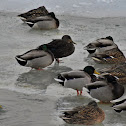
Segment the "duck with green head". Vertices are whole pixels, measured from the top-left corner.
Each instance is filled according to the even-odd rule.
[[[59,58],[61,58],[69,56],[74,53],[75,49],[74,43],[75,44],[77,43],[73,42],[72,38],[68,35],[62,35],[64,36],[60,39],[52,39],[54,40],[46,44],[41,45],[38,47],[36,48],[41,49],[43,48],[43,45],[46,45],[48,49],[52,52],[57,62],[59,62]]]
[[[82,70],[75,70],[67,72],[62,72],[64,73],[59,74],[57,79],[54,79],[57,81],[65,87],[67,88],[71,88],[77,91],[77,95],[82,95],[82,91],[84,86],[89,83],[96,81],[96,75],[95,77],[94,72],[95,74],[99,74],[100,73],[96,72],[95,68],[91,66],[87,66]],[[79,92],[80,90],[80,94]]]
[[[44,68],[50,65],[51,65],[54,60],[54,57],[52,53],[47,48],[45,44],[43,47],[43,50],[35,49],[31,49],[33,50],[28,51],[25,53],[21,55],[18,55],[15,57],[17,61],[20,65],[33,68],[38,69]]]

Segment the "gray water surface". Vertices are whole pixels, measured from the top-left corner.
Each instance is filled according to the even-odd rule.
[[[0,103],[3,107],[3,111],[0,111],[0,126],[72,126],[67,124],[61,119],[59,117],[62,113],[63,110],[68,110],[76,106],[88,103],[91,99],[85,96],[85,91],[82,97],[76,97],[76,91],[71,89],[67,89],[63,87],[54,81],[54,77],[56,77],[58,73],[75,69],[82,69],[88,64],[93,65],[98,69],[106,67],[103,65],[98,65],[93,62],[89,57],[88,59],[88,53],[82,48],[87,44],[98,38],[109,36],[111,35],[114,39],[115,42],[123,52],[126,56],[125,40],[126,41],[126,17],[114,17],[94,18],[90,18],[78,16],[62,15],[58,14],[57,16],[60,21],[60,27],[55,30],[44,31],[38,30],[34,30],[22,22],[17,16],[20,13],[16,12],[11,12],[1,11],[0,14],[0,64]],[[73,40],[77,43],[75,52],[71,56],[61,59],[64,61],[59,65],[53,65],[46,69],[42,71],[32,70],[29,68],[23,67],[18,64],[15,59],[15,55],[21,54],[42,44],[50,42],[52,39],[56,39],[61,38],[65,33],[71,36]],[[110,104],[98,104],[105,112],[106,117],[102,124],[97,125],[100,126],[126,126],[126,112],[117,113],[112,109]]]

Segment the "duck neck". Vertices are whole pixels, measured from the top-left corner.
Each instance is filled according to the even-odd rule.
[[[115,80],[113,83],[112,81],[112,87],[113,85],[112,90],[113,93],[115,98],[113,99],[116,99],[122,96],[124,92],[124,87],[116,82]]]
[[[91,74],[89,74],[91,78],[91,82],[95,82],[97,79],[95,75]]]

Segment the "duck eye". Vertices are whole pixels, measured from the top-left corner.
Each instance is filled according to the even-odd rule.
[[[69,39],[71,39],[69,35],[68,38]]]

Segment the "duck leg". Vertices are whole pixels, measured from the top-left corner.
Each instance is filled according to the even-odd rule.
[[[99,104],[111,104],[111,102],[107,101],[109,102],[106,102],[100,101]]]
[[[56,61],[59,65],[60,60],[57,58],[56,57]]]
[[[80,91],[80,95],[82,95],[82,91]]]
[[[77,89],[77,96],[79,96],[79,91]]]
[[[41,71],[44,69],[40,68],[35,69]]]
[[[60,58],[56,58],[56,61],[59,65],[59,63],[63,63],[63,61],[61,60],[58,59]]]

